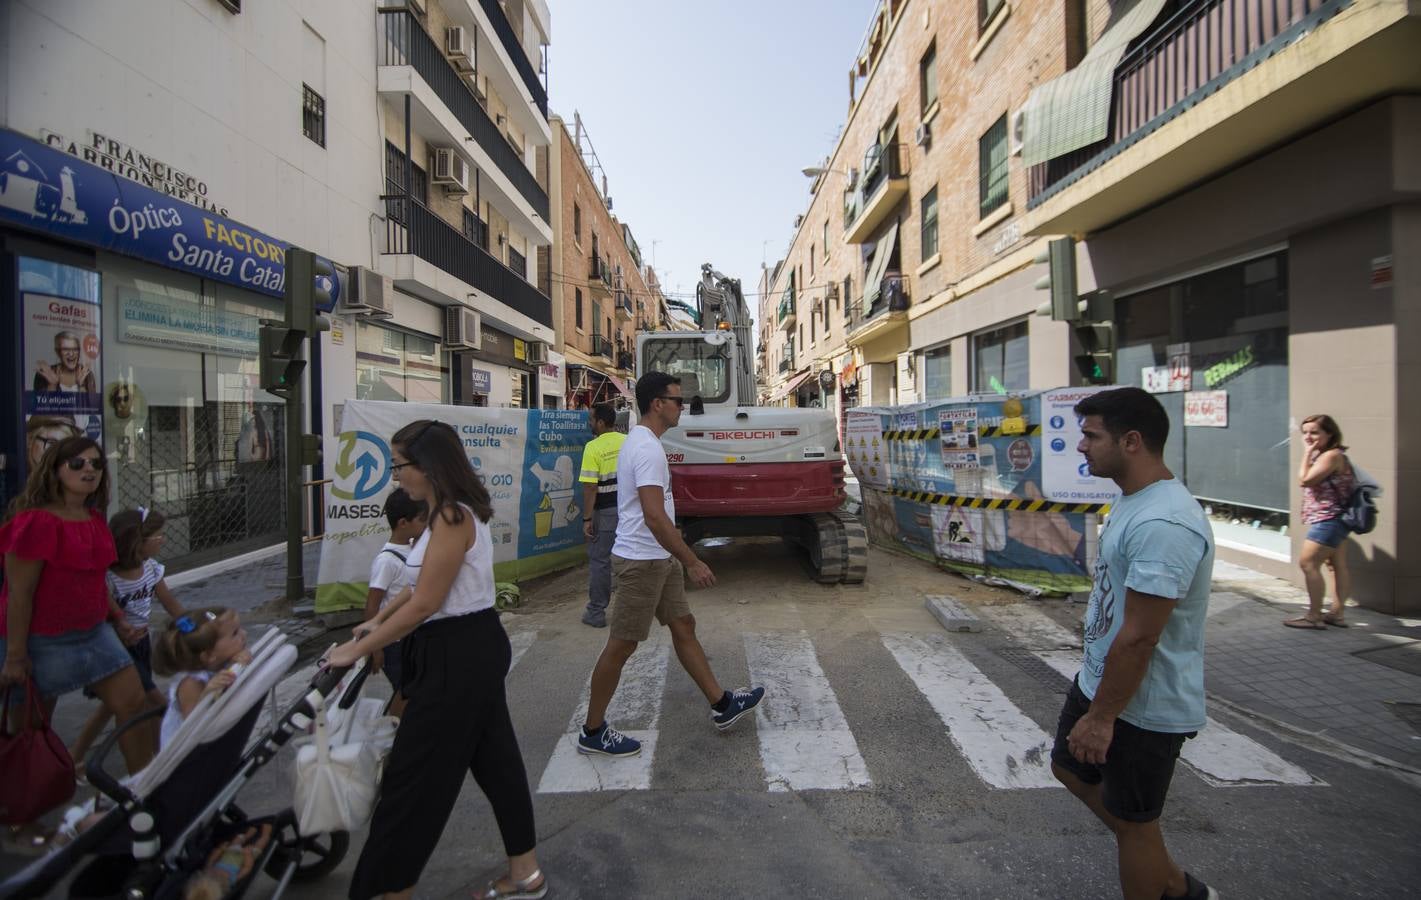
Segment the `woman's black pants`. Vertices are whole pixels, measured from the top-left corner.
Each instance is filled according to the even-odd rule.
[[[384,773],[370,829],[355,870],[349,893],[351,900],[363,900],[383,893],[402,891],[415,885],[439,840],[469,771],[491,803],[509,857],[532,851],[536,843],[531,794],[505,697],[504,681],[511,661],[511,648],[496,611],[492,609],[426,623],[410,634],[406,650],[403,692],[408,699]]]

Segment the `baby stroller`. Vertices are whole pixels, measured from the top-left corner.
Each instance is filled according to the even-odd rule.
[[[85,769],[89,783],[115,804],[97,821],[74,838],[0,884],[0,900],[47,896],[68,878],[67,896],[90,898],[181,898],[188,881],[205,867],[214,849],[249,829],[271,824],[271,837],[248,874],[234,883],[225,898],[241,898],[259,872],[265,871],[278,882],[272,897],[280,897],[293,879],[319,879],[340,864],[348,848],[349,834],[305,835],[298,833],[295,814],[289,809],[264,817],[249,817],[234,802],[242,787],[294,737],[306,733],[318,709],[338,688],[350,668],[319,670],[305,693],[275,720],[270,730],[248,745],[267,695],[296,662],[297,649],[275,628],[253,643],[252,662],[243,668],[230,688],[216,697],[204,697],[150,764],[137,774],[121,780],[110,775],[103,766],[123,729],[148,726],[164,710],[155,710],[131,720],[100,747]],[[346,709],[357,700],[369,668],[361,664],[340,697],[338,707]]]

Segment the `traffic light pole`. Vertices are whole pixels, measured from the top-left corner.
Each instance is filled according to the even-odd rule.
[[[285,467],[286,471],[287,555],[286,598],[293,604],[300,603],[305,593],[304,581],[303,464],[304,460],[303,391],[299,378],[289,389],[285,402],[286,424]],[[304,312],[309,320],[309,302],[303,303],[292,295],[311,290],[313,275],[312,256],[305,252],[288,252],[286,263],[286,328],[305,331],[311,327],[310,321],[298,321]],[[296,359],[303,358],[304,348],[298,343],[291,355]]]

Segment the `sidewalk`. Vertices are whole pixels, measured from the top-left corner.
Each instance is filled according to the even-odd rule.
[[[1345,612],[1350,628],[1320,631],[1285,628],[1280,623],[1307,610],[1307,592],[1286,582],[1221,561],[1215,567],[1206,638],[1206,685],[1211,701],[1242,714],[1257,716],[1316,744],[1314,749],[1333,750],[1421,774],[1421,620],[1398,618],[1351,606]]]

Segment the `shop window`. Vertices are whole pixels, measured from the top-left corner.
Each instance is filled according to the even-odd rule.
[[[444,365],[441,345],[430,338],[361,321],[356,324],[356,398],[361,399],[432,403],[442,403],[447,395],[447,370]]]
[[[1293,487],[1289,454],[1293,431],[1289,426],[1287,255],[1280,253],[1210,271],[1170,284],[1116,299],[1117,339],[1116,377],[1119,384],[1157,385],[1162,392],[1155,394],[1170,416],[1171,426],[1164,462],[1213,515],[1216,533],[1235,541],[1286,554],[1291,550],[1285,532]],[[1223,423],[1191,424],[1186,420],[1186,391],[1215,392],[1215,407],[1227,410]],[[1183,357],[1189,361],[1189,384],[1170,383],[1166,376]]]
[[[923,355],[922,376],[925,390],[924,399],[930,402],[953,396],[952,389],[951,366],[952,362],[951,345],[948,344],[926,350]]]
[[[938,231],[937,190],[935,185],[921,200],[920,212],[921,226],[921,257],[924,262],[938,253]]]
[[[1028,325],[1025,320],[973,335],[973,379],[972,388],[973,392],[1004,394],[1009,392],[1026,390],[1029,386],[1029,360]]]
[[[928,49],[920,61],[919,70],[920,92],[920,112],[925,113],[938,101],[937,86],[936,59],[935,41],[929,44]]]
[[[321,147],[326,147],[325,101],[322,96],[308,85],[303,84],[303,134],[309,139]]]
[[[1009,191],[1009,160],[1007,134],[1007,117],[1005,113],[979,140],[980,216],[984,218],[1007,202]]]

